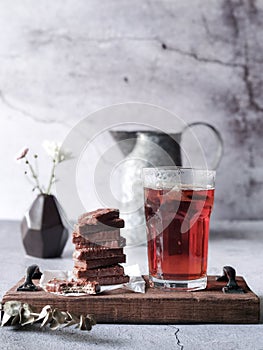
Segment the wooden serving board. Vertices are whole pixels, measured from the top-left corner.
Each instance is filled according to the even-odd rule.
[[[98,323],[136,323],[147,324],[212,323],[253,324],[259,322],[260,304],[259,298],[249,289],[245,281],[242,277],[237,277],[238,284],[245,290],[245,294],[223,294],[222,289],[226,282],[216,282],[216,276],[209,276],[207,289],[203,291],[189,292],[168,292],[148,287],[145,294],[136,293],[121,289],[93,296],[84,296],[72,297],[55,295],[44,291],[32,292],[17,292],[16,288],[24,282],[20,281],[4,295],[3,302],[14,300],[20,301],[31,304],[38,312],[43,307],[48,304],[58,308],[62,311],[69,311],[78,314],[84,314],[88,313],[93,314]]]

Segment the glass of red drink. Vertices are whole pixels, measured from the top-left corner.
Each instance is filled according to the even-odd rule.
[[[207,282],[207,264],[209,229],[210,217],[214,200],[215,172],[216,171],[177,167],[162,167],[158,168],[143,168],[143,174],[146,224],[148,249],[149,277],[155,287],[171,290],[187,290],[192,291],[206,288]]]

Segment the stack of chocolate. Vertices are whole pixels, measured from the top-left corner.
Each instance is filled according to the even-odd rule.
[[[124,268],[118,264],[126,262],[126,256],[123,251],[126,241],[120,234],[120,229],[124,227],[124,220],[119,217],[119,209],[101,209],[81,215],[75,228],[72,241],[75,245],[75,250],[73,254],[74,264],[73,274],[76,280],[84,283],[88,281],[96,281],[101,285],[109,285],[125,283],[129,281],[129,277],[124,274]]]

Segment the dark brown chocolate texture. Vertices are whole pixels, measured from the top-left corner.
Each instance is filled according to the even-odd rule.
[[[125,263],[126,261],[126,256],[127,255],[123,254],[122,255],[99,259],[82,260],[76,259],[73,256],[74,266],[75,267],[79,269],[86,270],[101,267],[105,267],[120,263]]]
[[[119,256],[123,254],[123,248],[117,248],[97,247],[92,247],[90,248],[84,248],[80,250],[76,250],[73,254],[73,258],[80,260],[86,260],[97,259],[113,257]]]
[[[104,241],[119,240],[120,238],[120,231],[119,229],[115,229],[111,231],[104,231],[89,233],[81,235],[77,232],[73,232],[73,236],[72,241],[74,243],[78,243],[83,242],[83,239],[95,243],[99,243]]]
[[[89,235],[87,234],[94,233],[103,232],[116,230],[118,228],[124,228],[124,220],[120,218],[115,218],[107,221],[103,223],[99,221],[95,218],[90,218],[92,219],[88,219],[83,222],[79,223],[75,225],[75,231],[80,234],[85,235]]]
[[[85,270],[76,268],[76,266],[73,270],[74,275],[78,278],[95,279],[99,277],[114,276],[120,276],[124,275],[124,268],[118,264],[116,265],[103,267],[92,269]]]
[[[105,208],[82,214],[79,218],[72,236],[72,241],[75,245],[75,250],[73,254],[74,264],[73,274],[76,280],[82,283],[95,280],[102,285],[121,284],[129,281],[129,277],[124,274],[124,268],[118,264],[126,262],[126,256],[122,250],[126,243],[125,238],[120,235],[120,229],[124,227],[124,220],[119,217],[119,209]]]
[[[112,219],[119,218],[119,210],[117,209],[109,208],[105,208],[103,209],[98,209],[94,211],[85,213],[81,215],[78,219],[78,222],[81,223],[85,222],[84,223],[88,220],[95,218],[96,219],[100,222],[105,223],[112,220]]]
[[[101,285],[108,285],[121,284],[129,282],[129,276],[123,275],[125,276],[110,276],[100,277],[96,278],[96,281]],[[88,279],[82,278],[78,278],[77,281],[81,282],[85,282],[89,280]]]
[[[79,249],[91,247],[97,247],[102,246],[110,248],[114,248],[123,247],[126,245],[126,240],[124,237],[120,236],[119,230],[117,231],[109,231],[114,234],[112,234],[108,235],[108,232],[102,233],[99,234],[99,240],[95,238],[97,234],[93,234],[93,236],[89,237],[92,239],[87,239],[84,237],[75,233],[73,233],[72,241],[75,245],[75,249],[79,250]]]

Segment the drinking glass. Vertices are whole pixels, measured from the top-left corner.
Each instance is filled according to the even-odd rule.
[[[214,199],[215,177],[215,171],[208,170],[178,167],[143,168],[143,175],[146,225],[148,250],[149,276],[150,280],[155,287],[171,290],[192,291],[206,288],[207,282],[207,264],[209,229],[210,217],[213,206]]]

